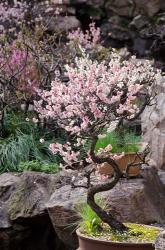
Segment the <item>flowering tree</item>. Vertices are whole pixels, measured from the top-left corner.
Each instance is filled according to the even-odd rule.
[[[55,143],[50,145],[50,150],[55,154],[59,153],[67,164],[71,164],[79,160],[80,154],[80,147],[87,140],[91,140],[91,147],[86,156],[87,161],[93,162],[98,164],[109,163],[114,170],[114,178],[103,183],[92,186],[90,179],[90,175],[96,169],[92,169],[88,172],[87,179],[88,177],[87,186],[88,190],[87,201],[93,210],[99,215],[103,222],[107,223],[113,228],[121,231],[126,230],[125,226],[96,204],[95,199],[95,194],[101,192],[106,191],[114,187],[118,182],[122,174],[117,163],[113,157],[99,157],[95,152],[95,146],[99,137],[108,130],[112,123],[116,122],[120,123],[124,119],[130,121],[137,118],[142,112],[146,105],[150,103],[150,93],[151,87],[160,75],[160,71],[155,72],[149,61],[139,62],[133,56],[130,61],[121,61],[121,58],[114,52],[108,66],[105,62],[99,63],[91,60],[85,56],[79,59],[77,57],[75,67],[66,65],[66,69],[69,80],[66,85],[57,78],[52,82],[50,91],[38,91],[41,97],[40,101],[35,103],[36,109],[39,113],[41,117],[53,118],[58,124],[62,128],[68,133],[68,140],[65,144]],[[111,145],[108,145],[107,151],[111,149]],[[137,102],[140,97],[141,101]]]
[[[88,173],[87,177],[88,179],[86,187],[88,188],[87,201],[93,210],[99,215],[103,222],[107,223],[112,228],[121,231],[126,230],[125,226],[96,204],[95,199],[95,194],[101,192],[106,191],[114,187],[118,182],[122,175],[118,165],[113,157],[99,157],[95,151],[95,146],[99,137],[108,130],[112,123],[116,122],[120,123],[124,119],[130,121],[137,118],[141,114],[145,107],[150,101],[150,93],[151,87],[157,79],[161,75],[160,71],[154,71],[149,61],[137,61],[134,56],[128,61],[122,61],[120,57],[114,52],[108,65],[104,62],[100,63],[96,61],[92,61],[86,56],[76,59],[76,66],[66,66],[66,72],[69,79],[66,85],[57,78],[51,83],[51,89],[47,91],[38,90],[41,100],[35,103],[36,109],[39,113],[41,117],[54,119],[62,129],[68,132],[68,141],[63,144],[55,143],[50,145],[50,150],[55,154],[59,153],[63,158],[64,162],[70,165],[78,160],[80,156],[80,146],[85,143],[85,140],[91,140],[91,145],[90,150],[86,156],[87,160],[98,164],[109,163],[114,170],[114,176],[103,183],[95,185],[91,184],[90,174],[96,169],[92,169]],[[109,145],[107,150],[111,150],[111,145]],[[138,102],[139,97],[141,101]]]

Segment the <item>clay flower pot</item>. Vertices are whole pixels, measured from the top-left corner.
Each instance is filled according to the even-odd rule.
[[[124,172],[126,171],[127,165],[131,164],[131,163],[136,165],[134,166],[130,166],[128,173],[129,177],[134,177],[139,175],[140,171],[141,164],[142,160],[144,157],[144,151],[146,148],[148,144],[146,143],[138,143],[140,149],[139,152],[134,153],[134,152],[129,153],[125,153],[120,159],[116,160],[117,164],[118,164],[121,171]],[[111,166],[107,163],[104,163],[99,166],[99,174],[104,175],[112,176],[113,174],[113,170]]]
[[[84,235],[80,233],[79,228],[76,232],[78,236],[79,242],[79,248],[76,250],[153,250],[155,249],[154,244],[150,243],[134,243],[118,242],[95,239]]]

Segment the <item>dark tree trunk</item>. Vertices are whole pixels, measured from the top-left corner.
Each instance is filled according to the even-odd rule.
[[[93,142],[91,146],[90,155],[94,163],[95,162],[97,164],[105,163],[106,162],[112,166],[114,170],[114,178],[109,181],[108,182],[89,187],[88,189],[87,198],[87,202],[88,204],[96,214],[100,217],[103,222],[108,224],[111,228],[112,229],[116,231],[123,232],[127,231],[128,229],[125,225],[116,219],[109,213],[105,211],[95,202],[95,195],[98,193],[110,190],[117,184],[120,179],[122,175],[122,174],[116,162],[112,159],[107,157],[103,158],[100,158],[96,156],[94,150],[95,150],[95,146],[97,141],[97,137],[93,139]]]
[[[103,222],[107,224],[115,231],[123,232],[127,231],[127,227],[119,221],[112,216],[109,212],[107,212],[98,205],[95,201],[95,194],[112,189],[116,184],[117,183],[115,179],[113,181],[108,183],[104,184],[104,190],[100,191],[100,188],[103,188],[103,185],[97,185],[88,189],[87,198],[87,202],[88,204],[96,214],[100,217]]]
[[[4,137],[5,133],[4,120],[4,109],[2,109],[0,123],[0,136],[3,137]]]
[[[6,103],[2,101],[1,109],[1,113],[0,116],[1,114],[0,123],[0,137],[4,138],[5,136],[5,127],[4,123],[5,113],[5,109],[7,105]]]

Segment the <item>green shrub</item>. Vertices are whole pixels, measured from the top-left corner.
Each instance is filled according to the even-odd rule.
[[[37,160],[32,160],[34,161],[21,162],[18,167],[18,171],[22,172],[23,171],[34,171],[48,173],[57,173],[59,170],[59,165],[56,163],[41,162]]]
[[[51,163],[53,168],[53,164],[57,165],[61,162],[61,158],[57,155],[53,155],[49,149],[49,145],[51,142],[50,137],[53,141],[57,140],[47,130],[43,131],[37,124],[32,121],[34,115],[33,112],[26,114],[21,111],[14,111],[8,110],[5,114],[4,124],[5,128],[5,132],[4,136],[0,140],[0,173],[11,171],[19,171],[19,165],[24,162],[27,164],[28,161],[36,161],[39,166],[42,165],[41,167],[48,173],[51,168]],[[45,139],[44,143],[41,143],[40,141],[41,137]],[[57,167],[54,168],[57,169]]]
[[[32,121],[32,119],[34,115],[33,113],[27,114],[24,113],[20,111],[14,111],[8,110],[5,115],[4,120],[5,131],[8,136],[17,134],[18,132],[19,131],[25,134],[31,134],[29,133],[35,132],[39,133],[37,126]],[[28,117],[29,121],[26,120]]]
[[[6,139],[1,139],[0,142],[0,170],[1,172],[12,171],[17,171],[17,167],[19,163],[19,162],[28,160],[31,148],[31,138],[27,135],[19,135],[15,137],[13,136],[12,136]]]
[[[13,135],[6,139],[1,139],[0,142],[0,172],[17,171],[18,171],[18,167],[21,162],[25,162],[33,160],[36,160],[40,162],[46,162],[54,164],[54,163],[58,164],[60,161],[60,157],[54,155],[50,152],[49,147],[49,142],[41,143],[39,142],[39,138],[36,137],[36,135],[32,134],[29,135],[18,132],[19,133],[14,136]]]

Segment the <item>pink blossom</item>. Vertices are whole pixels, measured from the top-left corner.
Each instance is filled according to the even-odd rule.
[[[76,30],[69,33],[68,37],[70,41],[76,42],[81,45],[87,49],[94,48],[98,43],[100,39],[100,28],[96,28],[94,22],[92,22],[89,26],[89,30],[86,30],[85,33],[79,28]]]
[[[56,143],[50,145],[50,150],[55,154],[60,154],[65,162],[68,164],[79,159],[79,149],[84,143],[82,138],[91,139],[95,136],[100,137],[108,127],[114,126],[114,122],[116,123],[121,118],[129,119],[134,117],[139,111],[138,102],[135,102],[139,92],[148,87],[148,85],[154,83],[157,78],[157,73],[152,74],[154,71],[149,62],[144,60],[139,66],[134,58],[129,61],[121,61],[120,56],[113,51],[111,60],[108,66],[104,61],[100,63],[99,62],[90,60],[88,56],[75,59],[75,65],[66,65],[66,73],[69,78],[69,80],[66,85],[58,79],[55,79],[51,84],[51,88],[49,91],[45,90],[39,90],[38,93],[42,101],[35,102],[35,109],[38,111],[41,118],[50,118],[56,121],[60,127],[66,130],[69,134],[73,136],[74,140],[73,145]],[[108,145],[104,151],[111,151],[112,149],[111,145]],[[123,154],[119,155],[115,155],[113,159],[119,159]],[[87,161],[91,162],[91,157],[87,154]],[[123,102],[123,94],[126,90],[126,94]],[[87,32],[86,37],[90,34]]]

